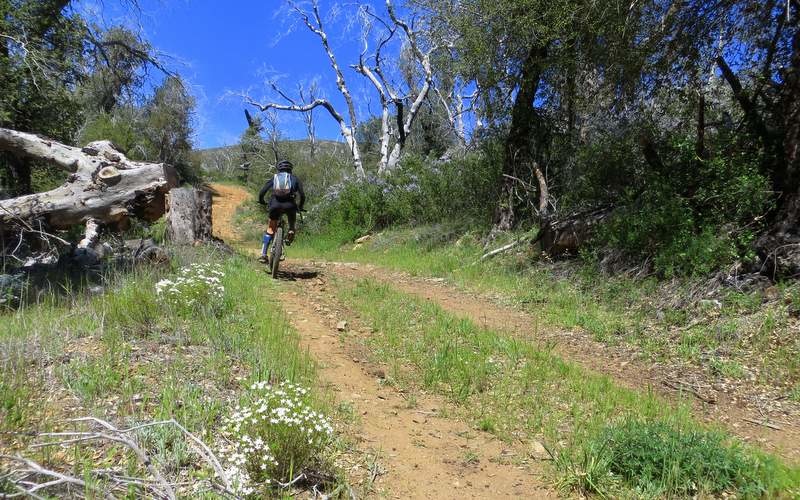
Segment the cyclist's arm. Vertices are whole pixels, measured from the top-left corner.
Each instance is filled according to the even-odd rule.
[[[299,201],[298,206],[299,210],[303,210],[305,202],[305,196],[301,181],[300,181],[298,177],[297,182],[297,190],[299,197]]]
[[[258,201],[261,205],[265,204],[264,197],[268,191],[272,189],[273,187],[273,180],[272,178],[268,180],[268,181],[262,188],[260,192],[259,191]]]

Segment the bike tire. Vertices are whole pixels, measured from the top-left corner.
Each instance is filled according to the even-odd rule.
[[[280,262],[283,250],[283,228],[279,227],[274,236],[274,240],[272,245],[271,260],[270,258],[271,274],[273,279],[277,279]]]

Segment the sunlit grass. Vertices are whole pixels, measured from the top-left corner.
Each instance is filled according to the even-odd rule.
[[[412,392],[420,389],[445,394],[476,427],[510,442],[542,440],[555,457],[555,473],[564,487],[606,495],[630,495],[636,490],[649,497],[678,496],[689,493],[706,494],[734,493],[755,498],[765,495],[792,495],[800,485],[800,469],[785,468],[775,459],[743,448],[720,430],[707,430],[692,417],[687,405],[669,403],[649,392],[634,391],[616,385],[609,377],[596,374],[561,359],[544,347],[478,326],[467,320],[452,316],[436,305],[404,294],[371,280],[337,284],[339,297],[373,327],[373,334],[365,341],[375,360],[390,366],[390,381]],[[616,425],[627,421],[654,425],[673,441],[706,439],[698,450],[686,460],[666,446],[661,456],[646,450],[621,463],[625,448],[612,449],[602,443],[610,431],[616,440],[628,439],[635,444],[646,428]],[[693,470],[695,457],[715,457],[718,463],[709,463],[706,469]],[[617,463],[636,464],[640,469],[621,470]],[[638,453],[633,447],[627,453]]]
[[[315,387],[315,361],[301,348],[297,332],[293,330],[274,295],[275,283],[246,258],[192,249],[180,252],[172,266],[166,269],[142,269],[108,276],[104,294],[92,295],[76,290],[0,316],[0,412],[0,454],[24,452],[30,457],[44,461],[55,460],[46,450],[39,453],[25,449],[34,431],[64,427],[66,419],[93,415],[121,424],[174,419],[215,447],[222,420],[247,393],[251,383],[258,381],[291,381]],[[218,263],[223,272],[224,300],[210,308],[200,303],[192,311],[157,297],[155,284],[192,261]],[[189,468],[197,459],[180,433],[166,426],[143,431],[141,439],[167,471]],[[74,470],[127,460],[124,449],[111,447],[101,457],[90,446],[72,449],[66,463],[53,462],[52,467],[68,466]],[[312,398],[318,409],[330,410],[330,395],[315,391]]]
[[[580,329],[596,340],[613,345],[623,343],[635,345],[645,357],[654,360],[684,360],[704,368],[720,347],[729,354],[719,362],[754,367],[758,370],[715,369],[711,373],[733,378],[747,377],[749,373],[755,373],[759,382],[789,389],[800,380],[800,338],[792,333],[790,312],[800,288],[797,284],[778,284],[779,300],[765,305],[762,293],[721,289],[720,300],[691,300],[693,290],[706,284],[692,280],[661,282],[654,278],[635,278],[601,274],[594,263],[579,260],[567,263],[552,263],[536,254],[536,248],[522,244],[516,252],[481,261],[484,250],[480,237],[484,234],[441,225],[386,230],[362,245],[350,243],[341,246],[335,234],[301,236],[292,250],[293,257],[369,263],[406,272],[412,275],[441,277],[459,287],[488,294],[529,313],[546,329]],[[499,247],[516,236],[509,234],[508,239],[495,242],[491,248]],[[680,308],[671,304],[680,300]]]

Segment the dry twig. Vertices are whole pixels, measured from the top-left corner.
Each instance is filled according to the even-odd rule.
[[[712,397],[703,395],[699,391],[695,390],[692,386],[685,383],[678,381],[676,382],[665,380],[661,383],[665,386],[672,389],[683,392],[687,392],[693,395],[700,400],[709,404],[715,404],[716,400]]]
[[[210,448],[174,419],[147,423],[123,429],[118,428],[103,419],[92,417],[85,417],[69,420],[68,422],[87,425],[100,429],[87,431],[72,431],[41,433],[37,435],[49,440],[33,444],[30,448],[37,449],[58,446],[65,446],[94,441],[109,441],[122,444],[133,452],[139,461],[147,470],[152,479],[133,477],[108,469],[101,469],[89,471],[92,475],[105,477],[114,484],[102,491],[95,487],[90,487],[85,481],[51,470],[22,457],[0,457],[20,463],[27,467],[12,472],[6,479],[20,492],[11,496],[36,496],[36,492],[57,486],[68,485],[94,489],[109,499],[114,497],[110,492],[120,488],[126,491],[129,486],[137,486],[156,498],[173,499],[177,498],[175,486],[189,486],[190,483],[170,483],[148,454],[131,436],[135,431],[158,426],[171,426],[177,428],[187,439],[193,450],[214,469],[219,484],[210,480],[210,487],[228,497],[237,498],[221,464]],[[53,479],[42,483],[32,481],[37,476],[45,476]]]
[[[20,456],[0,456],[0,459],[9,460],[24,465],[24,468],[14,469],[11,473],[12,477],[9,480],[10,484],[20,492],[16,494],[7,494],[4,498],[14,498],[23,496],[37,498],[43,498],[36,493],[45,489],[63,485],[71,485],[78,486],[84,489],[91,488],[86,482],[80,479],[48,469],[32,460],[24,458]],[[53,479],[43,483],[39,483],[32,480],[36,476],[45,476]],[[114,498],[110,494],[97,491],[107,498]]]
[[[767,421],[762,421],[754,419],[748,418],[743,418],[742,420],[749,423],[769,428],[775,430],[780,431],[784,429],[776,424],[771,423]]]

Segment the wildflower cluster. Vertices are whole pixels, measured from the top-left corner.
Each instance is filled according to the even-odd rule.
[[[278,465],[277,461],[271,453],[269,446],[262,438],[258,437],[254,439],[245,434],[236,439],[228,450],[226,457],[229,464],[225,472],[231,484],[236,492],[245,496],[253,494],[256,490],[255,485],[256,481],[252,478],[249,469],[256,468],[256,476],[265,476],[267,470]],[[260,477],[262,483],[269,485],[272,480],[268,477]]]
[[[326,416],[312,409],[309,400],[309,391],[300,385],[284,382],[277,386],[272,386],[263,381],[251,385],[252,397],[247,404],[237,406],[231,416],[226,419],[226,429],[231,445],[223,453],[226,460],[228,478],[241,495],[252,495],[258,485],[268,486],[274,481],[286,482],[290,480],[290,476],[312,465],[312,461],[319,456],[328,444],[333,433],[332,425]]]
[[[225,290],[220,280],[224,275],[219,265],[211,264],[193,264],[182,268],[174,279],[162,279],[155,285],[157,297],[164,299],[167,304],[174,307],[185,307],[192,310],[202,307],[221,305]]]

